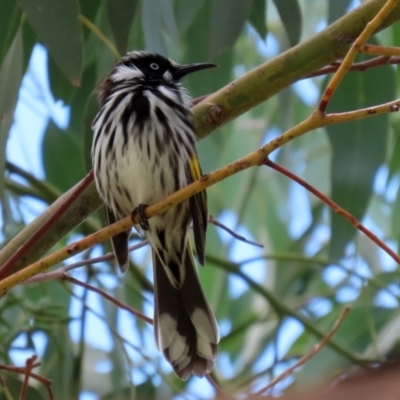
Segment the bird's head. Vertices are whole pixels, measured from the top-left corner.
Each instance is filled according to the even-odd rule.
[[[124,56],[115,66],[110,75],[110,79],[115,82],[129,81],[132,80],[137,79],[162,82],[163,80],[167,83],[173,82],[177,82],[186,75],[206,68],[216,67],[216,65],[211,63],[199,63],[183,65],[180,65],[171,60],[156,53],[145,51],[133,51]]]

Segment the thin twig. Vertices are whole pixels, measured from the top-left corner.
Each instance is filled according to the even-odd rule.
[[[3,377],[3,376],[0,375],[0,388],[2,389],[0,392],[2,394],[4,394],[4,396],[6,399],[7,400],[13,400],[13,397]]]
[[[348,71],[360,71],[362,72],[366,70],[371,68],[378,67],[386,65],[395,65],[400,64],[400,57],[393,57],[381,56],[365,61],[352,64]],[[320,76],[335,72],[340,68],[341,62],[337,62],[326,66],[310,74],[302,79],[307,79],[313,77]]]
[[[350,307],[345,307],[342,311],[339,317],[335,323],[331,331],[318,343],[306,354],[302,357],[293,365],[286,370],[275,378],[264,387],[263,388],[247,397],[247,400],[253,400],[259,398],[262,394],[293,373],[298,368],[303,365],[316,355],[331,339],[343,321],[350,311]]]
[[[30,376],[30,377],[34,379],[43,384],[46,388],[48,394],[49,400],[54,400],[54,397],[51,388],[52,381],[49,379],[39,375],[32,372],[31,371]],[[6,370],[12,372],[21,374],[25,374],[26,372],[26,367],[18,367],[2,364],[0,364],[0,370]],[[35,363],[32,365],[32,369],[33,368],[40,366],[40,363]]]
[[[88,19],[80,13],[79,18],[80,22],[96,36],[109,48],[115,59],[119,59],[120,55],[117,49],[111,41],[101,32],[99,28]]]
[[[383,56],[385,57],[400,56],[400,49],[399,47],[387,46],[377,45],[366,43],[359,49],[359,52],[362,53],[373,55]]]
[[[206,379],[214,389],[216,393],[216,398],[219,399],[227,400],[232,398],[231,396],[227,396],[222,390],[216,383],[212,378],[210,374],[206,374],[205,377]]]
[[[209,96],[211,94],[207,94],[193,99],[191,101],[191,105],[192,107],[198,104]]]
[[[217,220],[211,215],[210,214],[207,221],[222,229],[229,233],[230,235],[239,240],[257,247],[263,248],[264,246],[261,244],[254,241],[248,239],[241,235],[240,235]]]
[[[318,111],[325,113],[329,102],[344,76],[351,67],[356,56],[366,41],[376,30],[392,11],[399,0],[388,0],[375,16],[365,27],[353,43],[350,49],[347,53],[342,63],[328,84],[322,96],[318,106]]]
[[[153,320],[140,312],[126,305],[108,294],[100,289],[87,283],[78,280],[68,275],[64,274],[60,279],[85,288],[100,295],[117,306],[118,307],[127,311],[139,318],[150,324],[153,324]]]
[[[33,189],[37,189],[40,193],[44,193],[44,197],[47,201],[52,202],[56,200],[61,194],[61,192],[50,184],[48,181],[37,178],[29,172],[9,161],[6,161],[6,170],[12,174],[15,174],[23,178]]]
[[[355,227],[362,232],[375,243],[381,248],[390,256],[391,256],[396,263],[400,265],[400,256],[368,229],[359,221],[355,217],[345,210],[332,200],[319,191],[314,187],[296,175],[270,160],[271,159],[267,159],[264,163],[265,165],[270,167],[281,173],[302,186],[313,194],[330,207],[337,214],[342,216],[346,219]]]
[[[46,273],[39,274],[28,279],[25,283],[33,283],[41,281],[57,279],[62,279],[65,273],[77,268],[102,262],[106,262],[115,259],[115,254],[110,252],[102,256],[92,258],[74,263],[57,269]],[[137,250],[149,244],[147,240],[142,241],[129,247],[128,250],[130,252]]]
[[[28,389],[28,385],[34,363],[37,358],[37,354],[36,356],[35,354],[26,360],[25,372],[24,379],[21,391],[19,398],[19,400],[25,400],[27,393]]]

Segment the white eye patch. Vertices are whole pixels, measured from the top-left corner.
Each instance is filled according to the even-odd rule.
[[[171,73],[169,73],[171,72],[167,70],[163,75],[164,80],[169,81],[173,80],[171,79],[173,78]]]
[[[144,77],[143,73],[135,67],[133,66],[119,65],[121,66],[117,66],[111,76],[111,79],[116,82],[118,81],[129,80]]]

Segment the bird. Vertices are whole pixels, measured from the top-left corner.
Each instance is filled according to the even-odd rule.
[[[139,222],[135,227],[150,243],[152,251],[154,286],[154,334],[156,344],[177,375],[185,381],[193,374],[201,378],[213,369],[217,354],[217,347],[220,337],[217,321],[203,291],[198,275],[189,237],[191,224],[193,228],[194,243],[199,263],[203,266],[205,259],[205,241],[208,214],[206,191],[198,193],[162,214],[147,219],[145,213],[147,205],[157,202],[201,177],[202,173],[196,149],[196,138],[190,99],[180,80],[188,74],[217,66],[211,63],[198,63],[181,65],[159,54],[147,51],[131,51],[117,61],[99,87],[98,99],[100,104],[99,110],[92,123],[93,137],[91,154],[96,187],[105,207],[108,223],[111,224],[129,215],[139,214]],[[121,272],[125,272],[129,264],[128,241],[131,230],[116,235],[111,240],[114,253]]]

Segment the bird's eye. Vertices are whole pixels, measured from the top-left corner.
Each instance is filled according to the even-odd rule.
[[[150,66],[150,68],[154,69],[152,70],[157,70],[159,69],[159,65],[156,63],[151,63]]]

